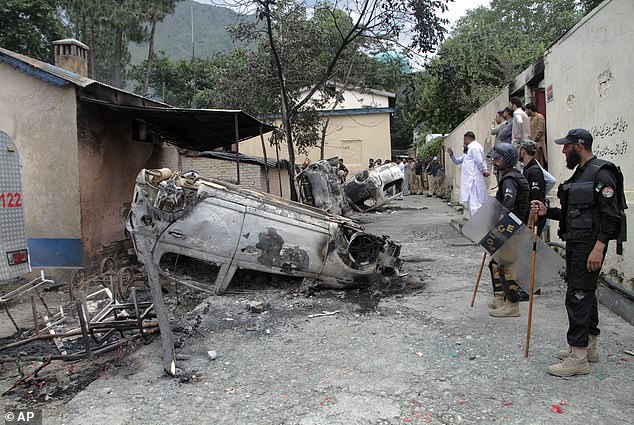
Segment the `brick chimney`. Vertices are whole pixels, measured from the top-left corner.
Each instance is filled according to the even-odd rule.
[[[87,54],[89,47],[75,39],[65,39],[53,41],[54,51],[55,65],[85,77],[87,76]]]

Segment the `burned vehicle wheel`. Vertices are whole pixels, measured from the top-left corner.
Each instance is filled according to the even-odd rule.
[[[75,268],[71,273],[69,280],[69,297],[71,302],[80,299],[79,291],[84,288],[87,275],[85,268]]]
[[[349,244],[348,251],[349,255],[355,262],[361,266],[367,265],[374,262],[378,259],[382,244],[379,244],[374,236],[363,234],[355,234],[351,239]]]
[[[115,260],[111,257],[106,257],[101,260],[99,269],[101,274],[105,273],[110,272],[115,270],[116,266]]]
[[[123,267],[118,271],[117,276],[117,287],[118,295],[121,301],[127,301],[130,297],[133,284],[135,277],[134,270],[130,267]]]

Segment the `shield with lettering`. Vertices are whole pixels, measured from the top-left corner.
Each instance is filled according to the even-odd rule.
[[[499,265],[513,265],[517,275],[515,280],[526,292],[530,292],[530,285],[532,269],[533,234],[518,218],[494,198],[490,197],[471,219],[463,226],[462,231],[464,235],[474,242],[482,246]],[[552,281],[565,266],[564,260],[539,237],[536,243],[536,259],[534,289],[540,288]]]
[[[475,243],[479,243],[491,230],[495,228],[500,219],[509,212],[504,206],[493,197],[489,197],[485,202],[462,228],[462,233],[469,239]]]

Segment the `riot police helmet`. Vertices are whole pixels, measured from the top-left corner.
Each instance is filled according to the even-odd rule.
[[[502,162],[499,166],[500,169],[506,169],[515,167],[517,163],[519,156],[518,150],[510,143],[501,143],[494,146],[487,155],[487,157],[494,161],[501,157],[503,158]]]

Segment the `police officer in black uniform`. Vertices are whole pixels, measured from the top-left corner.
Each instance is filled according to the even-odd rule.
[[[546,204],[546,187],[543,169],[535,158],[537,149],[537,145],[532,139],[523,139],[519,145],[519,160],[523,165],[522,173],[527,179],[529,186],[529,201],[538,200]],[[537,220],[538,235],[541,235],[547,220],[544,216]],[[518,291],[518,296],[520,301],[529,301],[529,296],[521,287]],[[534,216],[532,213],[528,219],[527,225],[531,230],[534,223]],[[538,289],[535,294],[540,293]]]
[[[529,184],[524,175],[515,168],[519,157],[517,149],[511,143],[500,143],[492,148],[487,157],[491,159],[494,168],[498,173],[498,187],[495,198],[525,223],[527,223],[529,212]],[[491,272],[494,294],[494,298],[488,305],[490,309],[489,314],[494,317],[516,317],[520,316],[518,292],[519,287],[516,281],[516,271],[513,265],[507,265],[501,266],[492,260],[488,265]]]
[[[625,201],[622,192],[622,175],[613,163],[596,158],[592,151],[593,136],[585,129],[572,129],[564,138],[555,140],[556,144],[563,145],[562,151],[566,157],[566,164],[569,169],[575,169],[572,177],[560,185],[557,194],[562,208],[548,208],[540,201],[532,201],[532,212],[560,222],[558,235],[566,244],[566,273],[567,289],[565,303],[569,321],[567,336],[569,348],[558,353],[563,362],[548,367],[549,373],[561,377],[590,373],[591,369],[588,362],[598,362],[597,338],[599,334],[597,301],[595,290],[609,240],[618,238],[621,225],[621,212]]]
[[[538,200],[546,205],[546,195],[545,182],[543,170],[535,157],[537,149],[537,143],[529,139],[525,139],[520,142],[519,149],[519,160],[524,166],[522,172],[529,184],[529,201]],[[546,222],[546,217],[540,217],[537,222],[538,234],[541,234]],[[531,227],[533,224],[534,215],[530,215],[528,223]]]

